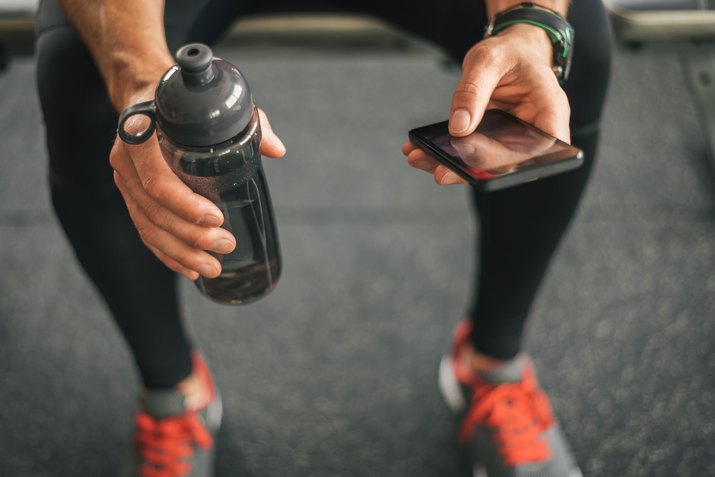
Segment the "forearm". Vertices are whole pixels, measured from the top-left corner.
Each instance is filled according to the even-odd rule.
[[[487,13],[490,18],[500,12],[507,10],[524,2],[526,0],[486,0]],[[539,0],[533,3],[538,6],[550,9],[560,14],[565,17],[567,13],[570,4],[570,0]]]
[[[163,74],[174,62],[166,44],[163,19],[164,9],[164,0],[59,0],[60,6],[78,31],[93,57],[104,80],[110,98],[116,110],[121,110],[135,100],[138,93],[154,87]]]

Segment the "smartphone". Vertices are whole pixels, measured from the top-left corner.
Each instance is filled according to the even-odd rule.
[[[552,136],[504,111],[493,109],[485,112],[482,120],[473,134],[463,137],[456,137],[449,134],[447,121],[416,128],[409,131],[409,138],[413,143],[427,152],[437,160],[463,178],[476,188],[485,191],[493,191],[518,185],[575,169],[583,163],[583,151]]]

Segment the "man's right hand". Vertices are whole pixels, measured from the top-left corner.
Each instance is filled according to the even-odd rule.
[[[114,180],[126,203],[130,215],[145,245],[170,269],[194,281],[200,276],[215,278],[221,273],[221,266],[218,260],[206,251],[227,254],[236,248],[236,240],[231,233],[221,227],[224,218],[218,207],[207,199],[191,191],[172,171],[163,158],[155,133],[143,144],[129,145],[117,138],[110,154],[110,163],[114,170]],[[279,138],[274,134],[265,114],[259,110],[263,136],[260,149],[262,154],[275,158],[285,155],[285,148]],[[132,116],[125,125],[127,132],[135,134],[146,128],[149,119],[141,116]]]

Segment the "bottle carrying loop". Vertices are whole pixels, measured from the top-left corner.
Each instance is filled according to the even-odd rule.
[[[149,101],[142,102],[128,107],[121,112],[119,120],[118,134],[123,141],[129,144],[135,145],[143,143],[154,133],[156,127],[157,113],[156,103],[153,99]],[[137,115],[143,115],[148,117],[150,121],[149,127],[136,134],[132,134],[126,131],[125,126],[126,121],[131,117]]]

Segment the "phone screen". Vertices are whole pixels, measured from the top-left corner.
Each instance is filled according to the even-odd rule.
[[[415,129],[410,132],[410,138],[418,145],[430,152],[438,160],[462,176],[474,185],[491,190],[515,185],[575,168],[582,163],[582,151],[500,110],[487,110],[474,134],[464,137],[456,137],[449,135],[446,121]]]

